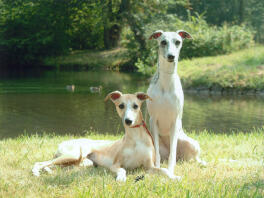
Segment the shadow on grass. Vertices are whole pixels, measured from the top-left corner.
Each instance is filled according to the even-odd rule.
[[[91,180],[100,178],[104,178],[115,181],[116,177],[116,175],[109,170],[109,169],[101,167],[90,167],[84,168],[72,167],[60,168],[62,167],[58,167],[53,171],[53,175],[50,175],[42,176],[42,182],[47,185],[56,186],[68,186],[73,183],[85,181],[86,183],[89,179],[91,182]],[[127,176],[132,175],[135,177],[147,174],[147,170],[146,172],[143,168],[136,168],[138,169],[131,170],[127,170]]]
[[[74,182],[78,182],[90,180],[94,178],[102,177],[106,177],[107,175],[114,178],[114,175],[107,169],[100,167],[96,168],[94,167],[82,168],[74,167],[70,167],[62,168],[58,167],[53,171],[53,175],[47,175],[42,177],[42,180],[45,184],[53,186],[68,186]]]

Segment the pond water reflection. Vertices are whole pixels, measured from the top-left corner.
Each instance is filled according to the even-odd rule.
[[[104,103],[104,97],[110,92],[114,90],[119,90],[124,93],[142,91],[146,91],[150,80],[136,74],[132,74],[102,71],[104,72],[83,71],[81,72],[62,72],[46,71],[35,77],[29,76],[11,79],[7,78],[0,80],[0,138],[15,137],[25,132],[28,134],[43,133],[70,134],[78,134],[82,135],[91,130],[101,133],[120,133],[124,130],[121,122],[115,111],[114,105],[110,102]],[[185,93],[185,102],[183,118],[183,126],[187,131],[194,130],[198,131],[206,129],[212,132],[227,133],[234,131],[247,131],[255,127],[262,127],[264,124],[264,98],[253,96],[249,97],[195,95]],[[101,93],[90,93],[90,87],[99,87],[101,84],[102,88]],[[66,85],[75,85],[75,89],[72,93],[66,89]]]

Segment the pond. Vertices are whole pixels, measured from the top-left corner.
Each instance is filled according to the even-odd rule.
[[[90,131],[101,133],[110,133],[115,134],[123,132],[123,126],[115,110],[114,105],[110,102],[104,102],[105,95],[114,90],[119,90],[124,93],[142,91],[146,91],[148,87],[150,79],[134,74],[103,71],[98,72],[92,71],[41,71],[30,74],[5,78],[2,77],[0,81],[0,138],[16,137],[24,133],[28,134],[45,133],[70,134],[83,135]],[[214,133],[227,133],[241,131],[246,132],[254,128],[258,128],[264,126],[264,98],[253,96],[242,97],[230,96],[216,96],[188,94],[186,91],[183,119],[183,126],[186,131],[200,131],[205,129]],[[90,93],[90,87],[97,87],[102,86],[101,92],[97,93]],[[67,91],[66,85],[75,85],[75,92]]]

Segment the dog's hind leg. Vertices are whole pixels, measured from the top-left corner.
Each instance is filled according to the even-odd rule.
[[[177,155],[177,160],[181,160],[188,161],[192,159],[196,160],[198,163],[204,166],[206,165],[206,162],[200,159],[200,146],[198,142],[198,141],[195,140],[188,136],[182,131],[181,135],[180,135],[178,140]]]
[[[33,175],[38,176],[40,176],[40,171],[44,170],[48,172],[48,173],[52,173],[51,167],[52,168],[56,165],[66,166],[73,165],[80,165],[80,164],[82,161],[82,153],[80,150],[79,156],[62,155],[52,160],[41,162],[36,162],[32,170]],[[88,161],[87,163],[89,164]]]

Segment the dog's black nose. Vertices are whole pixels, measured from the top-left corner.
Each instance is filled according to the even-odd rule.
[[[168,59],[169,61],[173,61],[175,57],[176,56],[170,55],[168,55]]]
[[[128,126],[132,124],[132,121],[129,119],[125,119],[125,122]]]

